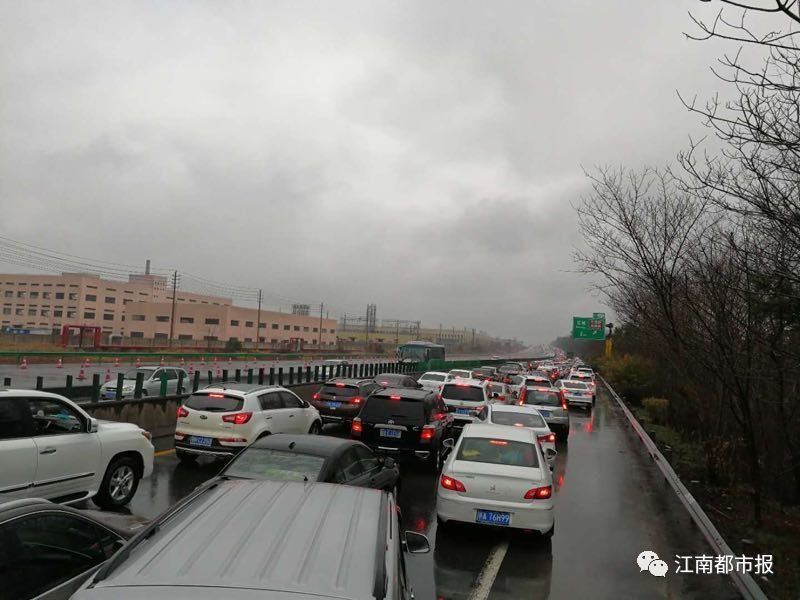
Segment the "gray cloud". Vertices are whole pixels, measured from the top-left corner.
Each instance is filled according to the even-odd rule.
[[[624,1],[556,3],[422,2],[89,2],[68,0],[57,2],[0,2],[0,235],[81,255],[137,264],[147,259],[214,279],[265,288],[273,305],[288,297],[330,304],[333,315],[363,310],[368,302],[377,302],[380,316],[420,319],[431,325],[469,326],[540,343],[568,330],[571,315],[600,309],[585,279],[571,272],[570,248],[580,243],[570,205],[588,190],[579,165],[667,162],[699,126],[678,104],[674,90],[707,94],[717,86],[706,69],[718,49],[684,41],[687,8],[698,9],[693,0],[651,5]]]

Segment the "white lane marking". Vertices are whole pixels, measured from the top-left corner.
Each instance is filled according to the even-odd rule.
[[[478,577],[478,584],[473,590],[469,597],[469,600],[487,600],[495,580],[497,576],[509,546],[509,541],[506,540],[493,548],[489,554],[487,560]]]

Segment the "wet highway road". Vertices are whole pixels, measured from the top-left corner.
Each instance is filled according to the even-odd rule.
[[[550,598],[739,598],[730,582],[718,575],[675,574],[675,555],[711,554],[700,533],[692,527],[690,519],[625,422],[624,414],[601,392],[594,413],[572,412],[570,445],[560,445],[554,472],[556,507],[556,532],[551,542],[536,535],[467,525],[438,532],[435,515],[436,477],[413,464],[403,464],[400,503],[406,528],[427,534],[433,547],[431,554],[408,556],[408,568],[417,598],[466,599],[470,598],[515,599]],[[153,477],[141,486],[130,507],[134,516],[153,517],[217,472],[220,465],[202,460],[196,465],[181,465],[171,452],[157,456]],[[656,578],[646,571],[639,572],[635,557],[644,550],[653,550],[670,565],[666,578]],[[328,425],[325,434],[347,435],[341,427]]]

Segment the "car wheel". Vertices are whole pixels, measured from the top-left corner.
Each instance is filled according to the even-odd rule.
[[[322,432],[322,427],[319,421],[315,421],[311,426],[308,433],[311,435],[320,435]]]
[[[139,482],[138,465],[133,457],[123,456],[112,461],[107,469],[98,492],[94,499],[95,504],[103,508],[117,508],[128,504],[136,492]]]
[[[196,462],[198,457],[196,454],[189,453],[178,450],[176,450],[176,456],[180,462],[180,463],[185,464],[192,464]]]

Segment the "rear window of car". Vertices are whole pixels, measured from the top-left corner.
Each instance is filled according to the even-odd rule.
[[[405,376],[404,375],[390,374],[380,374],[375,377],[375,381],[382,385],[393,384],[400,383]]]
[[[424,403],[418,400],[400,399],[394,399],[384,396],[371,396],[364,405],[359,416],[364,420],[372,422],[384,422],[388,419],[394,420],[399,424],[405,422],[420,422],[425,421]]]
[[[542,386],[550,388],[553,385],[549,379],[537,378],[539,379],[532,379],[528,378],[526,381],[526,386]]]
[[[456,460],[535,468],[539,466],[534,444],[510,440],[468,437],[463,439]]]
[[[445,375],[433,374],[423,374],[420,378],[420,380],[432,381],[436,381],[441,382],[445,380]]]
[[[501,393],[505,391],[505,388],[504,384],[497,382],[499,383],[491,383],[489,384],[489,388],[492,392],[496,392]]]
[[[491,418],[492,423],[502,425],[537,428],[545,427],[545,423],[541,415],[509,411],[493,411]]]
[[[525,395],[524,402],[526,404],[532,405],[553,406],[560,406],[560,398],[558,392],[549,392],[541,390],[537,390],[528,388]]]
[[[567,380],[562,383],[563,387],[570,389],[584,390],[588,387],[586,383],[578,381],[571,381]]]
[[[244,402],[243,398],[223,394],[209,393],[207,394],[192,394],[184,403],[185,407],[195,410],[213,412],[231,412],[241,410]]]
[[[493,375],[494,371],[491,369],[482,368],[478,368],[473,370],[473,374],[484,375]]]
[[[452,370],[448,373],[452,376],[458,377],[467,378],[471,375],[471,371],[461,370]]]
[[[481,402],[485,400],[483,389],[478,387],[462,386],[455,384],[448,384],[443,387],[441,394],[443,399],[464,401]]]
[[[249,447],[238,455],[238,457],[221,473],[228,476],[247,479],[285,481],[316,481],[325,461],[322,457],[270,449]]]
[[[321,393],[325,394],[334,395],[341,397],[354,397],[358,395],[358,388],[355,386],[341,385],[341,386],[334,384],[327,384],[322,387]]]

